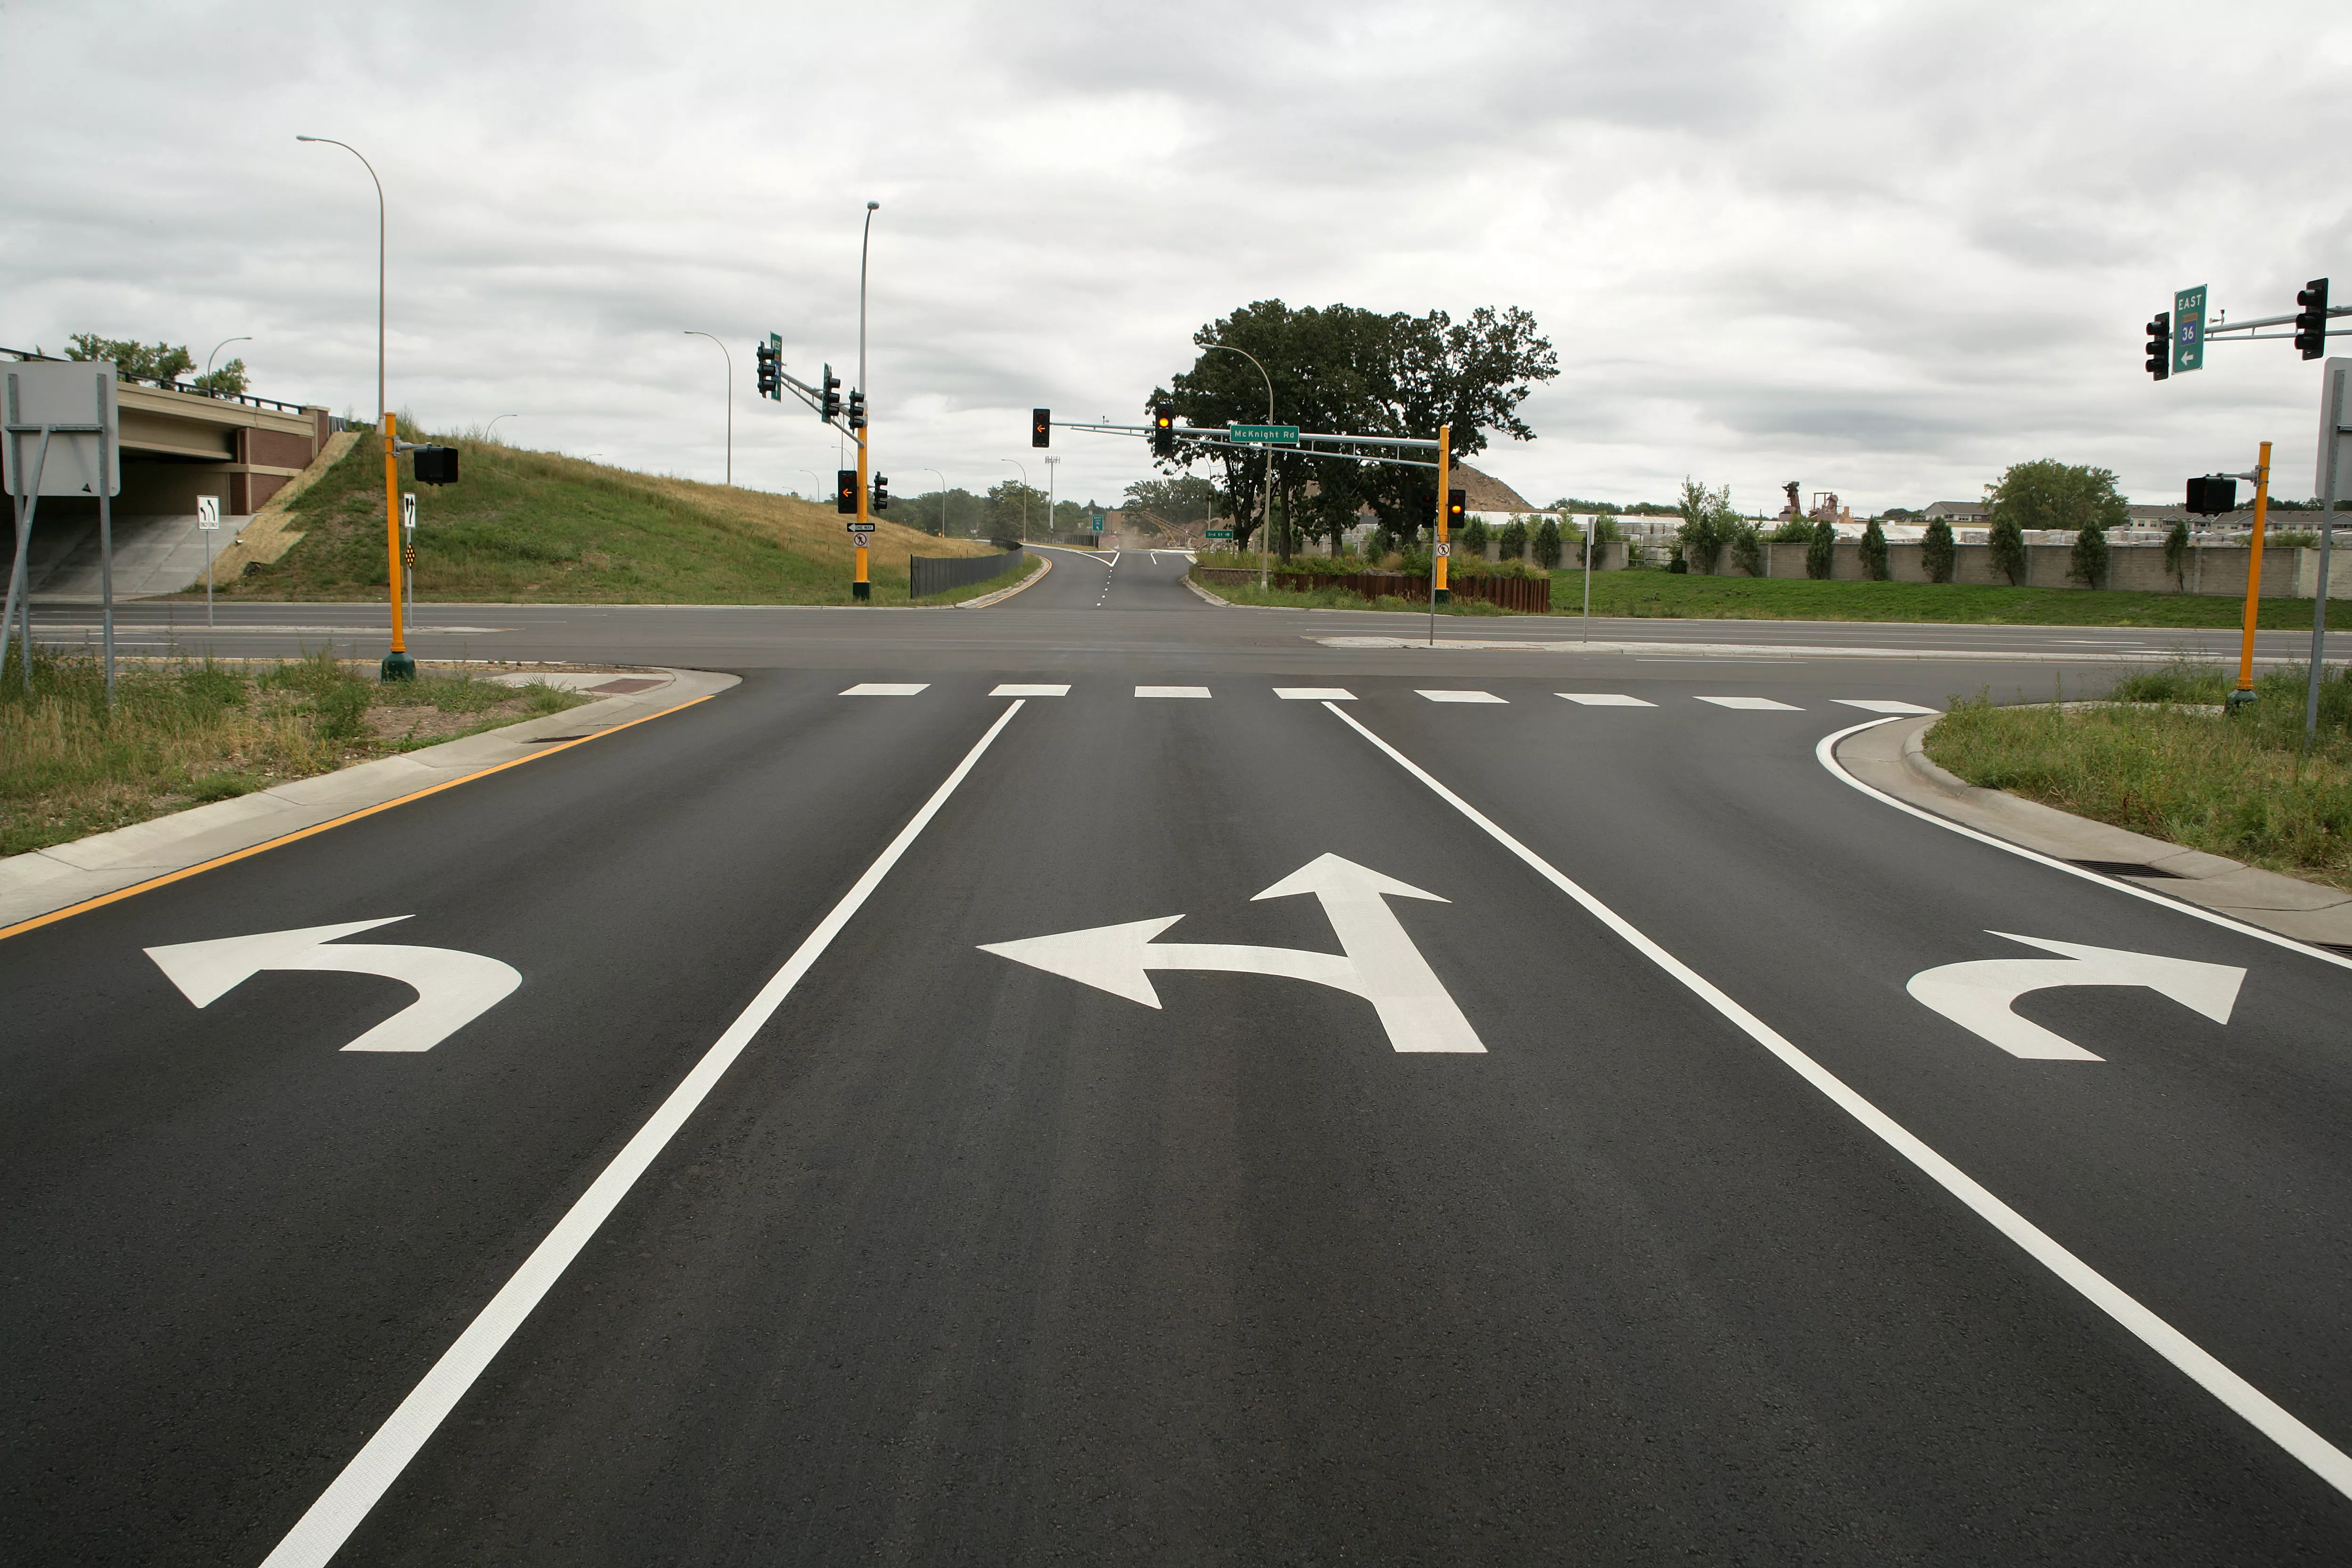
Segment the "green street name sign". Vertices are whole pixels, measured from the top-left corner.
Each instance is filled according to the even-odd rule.
[[[1229,540],[1234,538],[1234,531],[1230,529],[1213,529],[1206,531],[1206,537],[1211,540]]]
[[[2171,369],[2176,374],[2201,369],[2207,296],[2207,286],[2176,291]]]
[[[1300,437],[1299,426],[1293,426],[1268,425],[1234,425],[1229,426],[1229,439],[1236,443],[1297,445]]]

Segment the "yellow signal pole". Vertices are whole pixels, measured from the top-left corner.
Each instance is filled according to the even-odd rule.
[[[857,490],[856,521],[861,526],[854,534],[856,550],[853,598],[860,601],[870,600],[868,532],[864,531],[869,521],[868,511],[869,498],[867,430],[862,426],[857,432]]]
[[[415,679],[415,661],[404,649],[404,636],[398,486],[396,418],[389,410],[382,415],[390,590],[391,648],[382,662],[380,676],[385,680]]]
[[[1440,426],[1438,437],[1436,542],[1442,547],[1450,543],[1448,489],[1450,471],[1450,424]],[[1446,603],[1449,598],[1449,554],[1441,549],[1433,552],[1433,605]]]
[[[2226,706],[2231,711],[2255,700],[2252,685],[2252,665],[2258,615],[2258,600],[2267,509],[2267,493],[2272,442],[2261,442],[2255,479],[2256,490],[2242,628],[2241,664],[2236,689],[2230,694]]]

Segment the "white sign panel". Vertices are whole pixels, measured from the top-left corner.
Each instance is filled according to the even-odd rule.
[[[417,499],[414,492],[404,492],[401,497],[401,525],[404,531],[413,531],[415,525]]]
[[[205,531],[216,531],[220,528],[219,499],[209,495],[201,495],[196,498],[198,529]]]
[[[110,434],[119,431],[115,367],[109,362],[26,362],[0,364],[0,420],[6,427],[0,435],[0,476],[11,496],[22,487],[29,489],[37,468],[40,496],[96,496],[101,439],[91,428],[102,424]],[[111,441],[114,459],[107,475],[107,494],[121,493],[120,444]],[[50,437],[46,460],[41,458],[41,426],[79,426],[84,433],[57,432]]]
[[[2329,358],[2324,364],[2321,426],[2313,496],[2326,500],[2330,447],[2335,448],[2335,497],[2337,501],[2352,500],[2352,358]]]

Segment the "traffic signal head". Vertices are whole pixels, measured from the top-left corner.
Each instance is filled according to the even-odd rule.
[[[1462,489],[1449,489],[1446,493],[1444,519],[1449,532],[1464,526],[1466,511],[1466,490]]]
[[[416,482],[438,486],[457,482],[458,479],[458,453],[457,448],[440,446],[423,446],[414,451],[414,471]]]
[[[888,501],[887,480],[887,477],[877,472],[872,482],[872,492],[871,510],[876,512],[887,510]]]
[[[1033,410],[1033,447],[1042,448],[1050,447],[1051,420],[1049,409],[1038,408]]]
[[[760,396],[781,400],[779,374],[779,352],[763,342],[755,346],[755,357],[757,363],[757,388]]]
[[[839,513],[854,515],[857,510],[859,484],[856,469],[838,469],[837,473],[836,492],[836,507]]]
[[[823,369],[820,405],[820,416],[829,424],[841,415],[840,379],[832,374],[828,363]]]
[[[2186,510],[2200,515],[2220,515],[2234,509],[2236,481],[2232,478],[2219,476],[2191,478],[2187,483]]]
[[[2298,312],[2294,319],[2294,342],[2304,360],[2318,359],[2324,355],[2328,306],[2329,279],[2314,279],[2297,294]]]
[[[851,429],[862,429],[866,424],[866,399],[862,389],[853,389],[848,395],[847,416],[846,423]]]
[[[2170,373],[2170,312],[2163,312],[2152,319],[2147,325],[2147,342],[2145,368],[2154,380],[2161,381],[2168,378]]]
[[[1162,402],[1154,405],[1151,420],[1150,450],[1155,457],[1172,457],[1175,447],[1174,422],[1175,415],[1172,404]]]

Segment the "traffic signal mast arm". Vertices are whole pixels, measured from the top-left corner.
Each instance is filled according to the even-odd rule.
[[[1435,452],[1440,445],[1434,438],[1301,433],[1297,447],[1288,442],[1272,443],[1283,450],[1325,458],[1344,458],[1363,462],[1381,462],[1434,469],[1437,464],[1402,458],[1334,451],[1307,447],[1307,443],[1340,443],[1383,446]],[[1177,426],[1172,432],[1176,437],[1201,447],[1256,450],[1270,443],[1233,441],[1227,427],[1195,427]],[[1150,426],[1056,421],[1051,422],[1054,429],[1150,437],[1154,433]]]
[[[2257,328],[2294,324],[2298,315],[2290,314],[2213,326],[2207,329],[2205,335],[2208,342],[2231,334],[2246,334],[2232,340],[2242,342],[2288,339],[2296,335],[2292,332],[2258,332]],[[2329,306],[2326,315],[2331,319],[2352,315],[2352,304]],[[2352,327],[2328,329],[2324,335],[2330,337],[2352,336]]]
[[[823,394],[820,389],[801,381],[779,366],[776,372],[778,380],[813,410],[820,414],[821,419],[845,435],[853,433],[841,416],[826,416]]]

